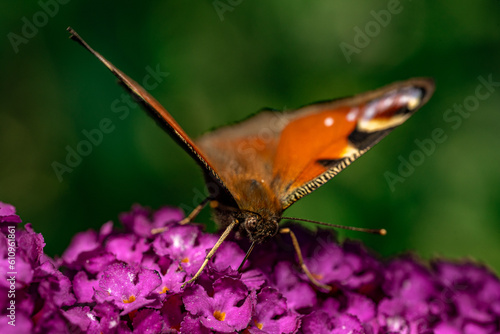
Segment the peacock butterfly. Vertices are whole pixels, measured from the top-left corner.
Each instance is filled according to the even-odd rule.
[[[416,78],[394,83],[379,89],[350,97],[316,103],[291,111],[283,112],[271,110],[265,110],[239,123],[219,128],[202,136],[196,140],[191,139],[161,104],[144,89],[89,46],[73,29],[69,27],[70,38],[82,45],[102,62],[119,80],[128,91],[175,141],[201,166],[210,194],[182,223],[191,221],[208,202],[212,208],[215,220],[225,229],[218,241],[207,255],[199,271],[184,285],[197,279],[219,246],[234,228],[238,228],[239,233],[246,234],[252,243],[243,263],[255,245],[269,239],[279,233],[289,233],[298,255],[300,264],[311,281],[322,288],[329,288],[316,281],[303,262],[295,235],[288,228],[280,229],[279,224],[285,210],[295,202],[324,184],[368,150],[396,127],[400,125],[429,100],[434,90],[433,80],[428,78]],[[385,230],[357,229],[384,234]]]

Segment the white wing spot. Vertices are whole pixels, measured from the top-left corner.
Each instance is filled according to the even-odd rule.
[[[402,95],[399,99],[399,101],[398,102],[402,104],[406,104],[410,101],[411,97],[411,96],[406,95]]]
[[[355,121],[357,117],[359,112],[359,108],[358,107],[356,107],[352,109],[351,110],[347,115],[346,118],[349,122],[351,122]]]
[[[377,102],[373,102],[369,104],[368,105],[364,111],[363,118],[365,120],[371,120],[376,114],[377,108],[376,110]]]
[[[394,101],[394,97],[392,96],[390,96],[388,97],[384,99],[383,98],[382,104],[382,108],[387,109],[392,105]]]
[[[324,119],[324,125],[327,127],[329,127],[333,125],[334,123],[334,119],[332,117],[328,117]]]

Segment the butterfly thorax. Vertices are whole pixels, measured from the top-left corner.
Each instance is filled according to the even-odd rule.
[[[248,237],[250,241],[260,243],[276,235],[278,231],[282,213],[282,208],[278,200],[272,195],[273,193],[266,182],[258,182],[252,178],[248,179],[243,178],[234,180],[232,184],[237,195],[233,196],[217,187],[207,187],[217,190],[211,192],[214,199],[211,204],[214,215],[214,219],[223,229],[235,221],[237,221],[239,226],[238,235]],[[208,180],[207,185],[215,185]]]

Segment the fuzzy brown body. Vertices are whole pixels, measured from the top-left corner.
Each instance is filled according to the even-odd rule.
[[[278,233],[281,216],[283,211],[279,202],[272,198],[271,192],[269,187],[266,183],[258,182],[254,179],[248,180],[246,179],[236,186],[246,195],[239,199],[248,205],[244,208],[239,208],[232,198],[221,188],[213,187],[215,181],[208,181],[210,185],[209,189],[217,189],[217,191],[211,195],[213,199],[210,204],[213,211],[213,219],[221,228],[225,228],[235,221],[239,222],[239,228],[237,232],[239,236],[247,236],[251,242],[261,243],[273,237]]]

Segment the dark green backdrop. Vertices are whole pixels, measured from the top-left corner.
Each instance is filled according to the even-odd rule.
[[[156,208],[166,205],[193,207],[193,198],[204,191],[202,176],[194,162],[140,110],[119,101],[123,92],[112,75],[87,52],[67,38],[66,26],[71,25],[94,47],[132,77],[141,82],[150,68],[169,73],[151,91],[193,137],[208,129],[246,117],[262,107],[293,108],[315,101],[350,95],[414,76],[435,77],[437,89],[429,104],[377,146],[325,186],[295,204],[286,215],[357,226],[385,227],[390,233],[385,237],[349,233],[340,235],[364,240],[368,245],[386,256],[412,250],[424,257],[475,258],[500,271],[500,86],[483,87],[480,78],[500,83],[500,1],[472,1],[462,5],[440,1],[307,1],[248,0],[119,2],[44,0],[23,5],[4,2],[0,5],[1,64],[0,159],[0,200],[17,205],[19,214],[45,236],[47,254],[59,255],[76,232],[97,227],[138,203]],[[104,118],[112,122],[99,145],[92,146],[92,152],[59,180],[53,168],[54,161],[66,165],[67,148],[74,149],[86,139],[84,132],[97,129]],[[423,152],[415,140],[428,143],[436,129],[442,129],[446,140]],[[397,175],[400,168],[402,173],[391,187],[387,181],[387,172]],[[402,161],[411,160],[419,166],[404,170]],[[460,114],[452,109],[464,104],[470,110]],[[207,211],[198,220],[209,223]]]

